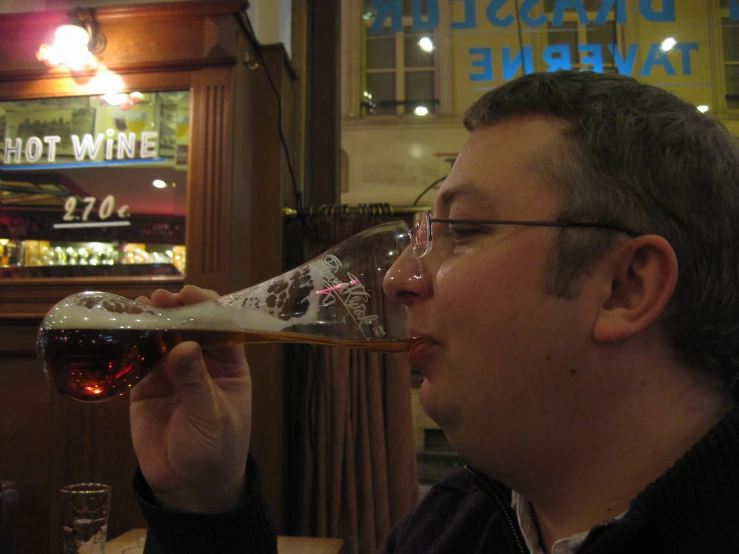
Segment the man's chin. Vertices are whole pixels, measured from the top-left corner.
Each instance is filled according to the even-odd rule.
[[[444,413],[449,410],[445,410],[443,405],[440,400],[433,384],[425,377],[419,388],[419,400],[421,407],[428,417],[432,419],[442,429],[445,421]]]

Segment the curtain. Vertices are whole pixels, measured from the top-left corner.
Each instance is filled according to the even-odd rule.
[[[322,346],[303,346],[301,353],[301,442],[302,472],[299,480],[300,497],[298,533],[302,535],[336,537],[344,539],[344,554],[373,554],[384,542],[392,526],[415,506],[418,500],[418,483],[410,401],[410,368],[402,354],[388,354]],[[300,224],[305,259],[311,259],[327,249],[362,230],[397,218],[377,210],[376,213],[325,213],[305,217]]]

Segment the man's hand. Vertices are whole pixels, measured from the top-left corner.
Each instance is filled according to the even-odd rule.
[[[214,347],[205,352],[195,342],[183,342],[175,347],[156,369],[132,389],[130,412],[132,439],[142,472],[160,504],[172,509],[206,513],[219,513],[236,507],[244,487],[245,471],[251,431],[252,382],[242,346]],[[158,289],[149,299],[138,299],[158,307],[170,308],[216,299],[217,293],[187,285],[177,295]]]

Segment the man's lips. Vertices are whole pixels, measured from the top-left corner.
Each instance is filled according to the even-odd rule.
[[[436,343],[430,338],[425,336],[421,336],[414,339],[409,349],[406,353],[406,357],[410,365],[416,367],[420,366],[421,362],[429,353]]]

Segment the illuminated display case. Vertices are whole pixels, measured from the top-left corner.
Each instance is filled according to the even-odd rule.
[[[185,242],[190,100],[189,90],[104,96],[84,96],[0,102],[0,278],[147,276],[186,276]]]

